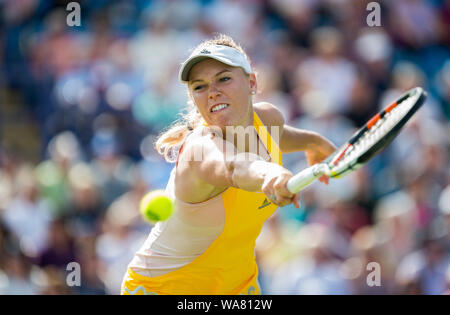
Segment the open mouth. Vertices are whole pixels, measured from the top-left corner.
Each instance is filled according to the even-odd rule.
[[[214,105],[210,110],[211,113],[217,112],[225,109],[230,106],[229,105],[229,104],[222,103],[220,104]]]

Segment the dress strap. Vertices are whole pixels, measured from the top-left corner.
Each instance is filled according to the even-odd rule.
[[[278,145],[273,139],[260,119],[258,115],[254,111],[254,127],[257,131],[258,135],[262,141],[271,157],[273,162],[274,162],[281,165],[282,163],[282,155]]]

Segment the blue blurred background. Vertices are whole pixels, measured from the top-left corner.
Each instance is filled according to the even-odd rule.
[[[381,7],[381,27],[367,27],[367,0],[129,0],[81,0],[81,26],[68,27],[66,6],[69,1],[3,0],[0,4],[0,294],[118,294],[127,264],[152,228],[139,217],[138,204],[145,191],[165,187],[172,165],[165,162],[155,151],[153,144],[158,134],[178,118],[187,101],[186,89],[177,79],[178,67],[194,46],[218,33],[230,35],[246,50],[258,75],[259,89],[256,99],[272,102],[282,111],[288,124],[320,132],[339,146],[373,114],[410,88],[420,85],[430,93],[426,103],[393,143],[365,167],[346,178],[331,181],[329,187],[316,183],[302,193],[302,209],[285,206],[265,224],[256,249],[263,294],[441,294],[450,291],[450,0],[411,0],[377,1]],[[78,262],[81,267],[81,286],[69,287],[66,283],[68,262]],[[300,152],[284,156],[284,165],[295,173],[307,165],[304,154]],[[381,273],[381,286],[368,286],[368,262],[378,262]]]

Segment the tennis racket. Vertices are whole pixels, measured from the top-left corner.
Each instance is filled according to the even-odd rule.
[[[422,88],[416,87],[403,94],[397,101],[391,104],[374,116],[347,141],[344,145],[339,148],[322,162],[314,165],[303,170],[294,176],[288,181],[287,186],[288,190],[292,193],[296,193],[309,185],[321,176],[325,175],[332,178],[337,178],[342,177],[358,169],[366,163],[375,155],[388,145],[397,135],[401,129],[420,107],[425,101],[427,94]]]

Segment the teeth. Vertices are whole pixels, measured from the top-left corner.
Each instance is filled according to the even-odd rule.
[[[214,112],[222,109],[228,107],[228,105],[226,104],[220,104],[215,106],[214,106],[211,111],[212,112]]]

